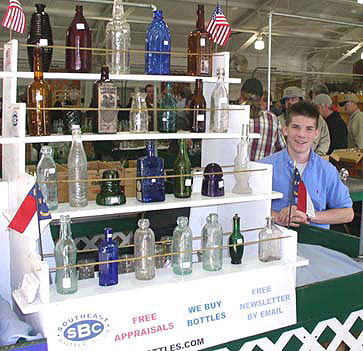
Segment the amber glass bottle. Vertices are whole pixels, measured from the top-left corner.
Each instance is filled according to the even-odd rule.
[[[190,122],[192,126],[191,131],[194,132],[205,132],[206,124],[205,125],[206,117],[206,103],[205,99],[203,95],[203,84],[201,79],[196,79],[194,95],[192,96],[190,104],[191,111],[190,112]]]
[[[196,29],[188,35],[188,46],[187,69],[187,74],[195,76],[212,76],[212,59],[211,55],[212,51],[212,38],[210,33],[205,30],[204,13],[204,5],[198,5]]]
[[[77,5],[76,8],[76,13],[70,25],[66,34],[66,46],[71,47],[76,47],[76,49],[66,49],[66,71],[74,73],[87,73],[91,72],[92,64],[92,50],[83,50],[79,48],[92,48],[92,36],[88,24],[83,15],[83,6]]]
[[[29,133],[32,136],[39,136],[50,135],[51,129],[48,110],[43,110],[41,109],[50,107],[51,95],[49,84],[43,80],[43,74],[41,56],[41,49],[38,45],[34,50],[34,56],[33,60],[34,64],[34,81],[28,85],[27,94],[27,108],[36,108],[36,110],[30,110],[29,113],[28,123]]]

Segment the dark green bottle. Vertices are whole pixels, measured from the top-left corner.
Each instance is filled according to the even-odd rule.
[[[191,163],[188,156],[185,139],[181,139],[179,142],[179,152],[175,161],[174,166],[174,175],[184,175],[191,174]],[[180,177],[174,177],[174,196],[177,198],[190,198],[192,191],[192,176],[182,176]]]
[[[107,170],[103,172],[102,178],[107,181],[101,182],[101,192],[97,194],[96,199],[96,204],[106,206],[111,206],[120,205],[126,203],[126,198],[124,194],[121,189],[119,180],[114,180],[119,178],[119,173],[115,170]]]
[[[241,262],[244,250],[244,239],[240,231],[240,217],[236,213],[233,218],[233,231],[229,238],[229,251],[231,259],[231,263],[234,264],[241,264]]]

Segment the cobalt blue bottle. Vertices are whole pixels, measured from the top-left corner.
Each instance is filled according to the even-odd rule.
[[[156,149],[154,140],[145,140],[146,148],[146,156],[140,157],[137,161],[137,177],[159,177],[165,175],[164,170],[164,160],[156,155]],[[164,178],[148,178],[146,179],[138,179],[136,186],[136,198],[140,201],[145,203],[165,201],[165,185]]]
[[[147,31],[145,42],[145,74],[166,75],[170,74],[170,60],[171,42],[171,38],[169,29],[167,25],[163,20],[162,11],[158,10],[153,12],[153,20],[149,27]],[[165,52],[162,54],[154,53],[148,51],[154,51]]]
[[[118,259],[118,246],[117,242],[112,239],[112,228],[104,228],[105,239],[101,243],[98,250],[99,254],[99,262],[109,261]],[[105,263],[99,265],[99,286],[109,286],[113,285],[118,284],[118,261],[113,263]]]

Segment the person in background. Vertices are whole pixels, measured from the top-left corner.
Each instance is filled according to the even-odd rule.
[[[318,124],[319,112],[317,106],[307,101],[300,101],[291,106],[288,113],[284,133],[287,137],[287,148],[261,160],[261,162],[273,165],[272,190],[283,193],[283,198],[272,201],[272,213],[278,224],[286,226],[298,226],[302,224],[310,224],[328,229],[330,224],[335,224],[351,222],[354,216],[349,190],[343,183],[336,168],[331,164],[317,155],[312,148],[313,143],[319,133]],[[304,186],[306,190],[305,199],[300,195]]]
[[[154,86],[151,84],[147,84],[145,87],[146,98],[145,99],[147,107],[148,108],[154,108]],[[148,127],[149,131],[155,130],[154,129],[154,111],[152,110],[150,111],[148,111],[149,119],[148,123]]]
[[[283,130],[286,125],[286,117],[287,119],[289,109],[296,103],[303,100],[304,96],[303,90],[296,86],[292,86],[284,89],[282,100],[282,104],[284,108],[284,113],[279,116],[278,117]],[[313,143],[313,149],[317,154],[322,155],[326,154],[328,152],[330,144],[330,139],[329,130],[327,125],[323,117],[319,116],[318,123],[318,128],[319,132],[316,139]]]
[[[339,112],[333,111],[332,106],[332,100],[329,95],[325,94],[316,95],[313,102],[318,106],[321,115],[325,120],[328,126],[330,137],[330,146],[327,154],[331,154],[335,149],[343,149],[347,148],[348,142],[348,134],[347,127],[345,123],[340,116]]]
[[[189,106],[192,95],[192,92],[190,88],[191,87],[186,86],[178,93],[177,98],[177,109],[188,108]],[[186,131],[191,129],[189,114],[187,111],[177,111],[177,129],[180,130],[186,130]]]
[[[363,148],[363,114],[360,110],[358,106],[359,100],[357,96],[353,94],[345,95],[344,101],[340,102],[339,105],[344,108],[346,112],[349,116],[348,129],[348,148]]]
[[[253,139],[251,143],[250,154],[250,161],[258,160],[280,150],[286,146],[285,141],[282,135],[279,122],[276,116],[270,112],[261,110],[261,100],[263,93],[262,83],[256,79],[247,79],[242,86],[240,100],[243,104],[250,105],[250,118],[249,125],[250,133],[260,133],[260,139]]]

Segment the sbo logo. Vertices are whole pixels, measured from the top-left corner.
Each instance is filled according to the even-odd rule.
[[[104,329],[104,324],[97,320],[84,320],[77,322],[70,325],[64,330],[64,337],[71,341],[83,341],[91,339],[99,335]]]

